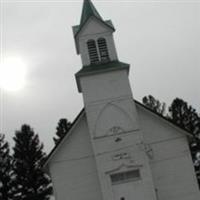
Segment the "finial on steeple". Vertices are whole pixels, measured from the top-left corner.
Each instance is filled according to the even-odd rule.
[[[86,22],[89,17],[94,16],[97,18],[102,20],[102,18],[91,1],[92,0],[84,0],[83,5],[82,13],[81,18],[80,25],[82,25]]]

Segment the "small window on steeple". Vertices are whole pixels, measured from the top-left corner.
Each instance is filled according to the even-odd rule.
[[[100,55],[101,61],[108,61],[109,59],[109,55],[107,46],[105,38],[99,38],[97,42],[98,42],[98,46]]]
[[[90,59],[91,64],[93,64],[99,62],[99,59],[96,45],[95,40],[89,40],[87,43],[88,51]]]

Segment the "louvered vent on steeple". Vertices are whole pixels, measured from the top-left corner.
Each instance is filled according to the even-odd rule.
[[[99,59],[96,45],[95,40],[89,40],[88,43],[87,41],[88,51],[90,59],[91,64],[94,64],[99,62]]]
[[[109,56],[107,44],[105,38],[99,38],[98,41],[98,45],[100,56],[100,58],[102,62],[109,61]]]

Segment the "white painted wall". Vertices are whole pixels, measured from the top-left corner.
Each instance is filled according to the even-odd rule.
[[[96,165],[91,145],[85,116],[83,116],[79,121],[79,122],[70,135],[62,144],[57,150],[55,154],[49,164],[50,173],[53,181],[54,193],[56,200],[88,200],[93,199],[98,200],[102,200],[101,192],[100,187],[98,180],[97,174]]]
[[[187,140],[186,136],[184,131],[182,131],[154,114],[138,105],[137,107],[139,118],[140,125],[144,135],[144,143],[149,144],[153,151],[153,158],[150,162],[154,183],[157,190],[158,200],[200,200],[200,193],[198,187],[193,165]]]
[[[104,136],[109,133],[110,129],[116,126],[119,127],[126,132],[131,131],[138,129],[137,115],[134,103],[132,100],[132,94],[128,78],[127,70],[117,70],[119,71],[114,71],[81,77],[80,78],[80,82],[82,90],[84,103],[86,110],[89,129],[92,137],[97,137]]]
[[[134,169],[139,169],[141,174],[141,187],[137,195],[133,197],[139,200],[144,200],[140,199],[141,195],[145,197],[144,199],[152,200],[156,200],[154,188],[154,184],[152,180],[152,176],[147,157],[143,150],[140,147],[141,142],[142,138],[140,131],[132,131],[132,132],[113,135],[112,136],[99,138],[94,140],[94,145],[100,181],[103,192],[104,200],[110,199],[111,200],[115,200],[115,195],[110,179],[110,174],[122,172]],[[120,154],[121,155],[127,154],[127,156],[123,158],[123,157],[115,159],[115,157]],[[116,142],[116,138],[120,138],[121,140],[120,142]]]
[[[101,101],[111,101],[113,100],[126,97],[127,98],[132,98],[132,94],[128,78],[127,72],[124,68],[124,70],[112,71],[104,73],[98,74],[93,74],[89,76],[80,77],[80,82],[82,90],[85,106],[89,105],[89,104]]]

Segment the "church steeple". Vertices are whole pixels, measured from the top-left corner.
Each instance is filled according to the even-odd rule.
[[[135,197],[139,200],[156,200],[155,190],[153,186],[153,182],[147,156],[144,151],[138,148],[139,144],[144,144],[142,132],[140,130],[136,106],[133,97],[128,77],[129,69],[129,64],[123,63],[118,60],[113,37],[114,30],[111,21],[104,21],[95,8],[90,0],[84,0],[81,22],[79,26],[74,27],[75,38],[77,51],[81,56],[83,66],[76,75],[78,90],[82,93],[83,97],[88,129],[93,150],[100,184],[103,197],[98,199],[105,200],[120,200],[131,199]],[[144,173],[144,181],[139,185],[135,189],[135,185],[117,185],[127,181],[123,177],[130,177],[127,179],[141,179]],[[125,160],[121,155],[126,156]],[[112,173],[115,178],[112,179]]]
[[[82,60],[83,66],[96,65],[98,65],[102,63],[107,63],[109,62],[118,60],[114,42],[113,37],[113,33],[115,29],[111,21],[109,20],[104,20],[100,15],[95,7],[91,1],[92,0],[84,0],[83,5],[81,18],[80,23],[79,25],[73,27],[74,37],[76,45],[77,54],[80,54]]]
[[[129,64],[123,63],[118,61],[117,51],[116,50],[113,35],[115,29],[111,21],[112,20],[104,20],[100,15],[95,7],[91,1],[92,0],[84,0],[83,5],[81,19],[79,25],[73,27],[75,41],[77,53],[81,55],[81,58],[83,66],[82,68],[76,75],[77,84],[79,92],[82,92],[82,85],[80,82],[81,77],[86,76],[91,73],[94,74],[103,72],[107,71],[124,70],[129,71]]]
[[[87,20],[89,17],[94,16],[97,18],[101,19],[102,20],[101,16],[100,15],[93,4],[90,0],[84,0],[82,12],[80,23],[80,26],[84,24]]]

